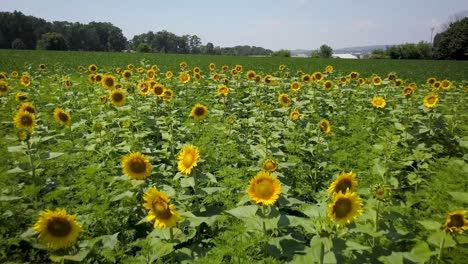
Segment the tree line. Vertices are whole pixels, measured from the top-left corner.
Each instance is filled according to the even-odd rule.
[[[12,12],[0,12],[0,49],[28,49],[61,50],[104,51],[114,51],[133,50],[141,52],[196,54],[231,55],[247,56],[250,55],[270,55],[272,51],[261,47],[249,46],[222,47],[216,46],[210,42],[203,46],[201,40],[197,35],[185,35],[179,36],[173,33],[163,30],[155,33],[152,31],[134,36],[131,40],[127,40],[123,34],[121,29],[108,22],[92,22],[85,24],[75,22],[59,21],[49,22],[43,19],[32,16],[27,16],[20,12],[16,11]]]

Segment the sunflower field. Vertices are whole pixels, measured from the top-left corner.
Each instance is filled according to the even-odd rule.
[[[400,75],[398,68],[382,74],[382,69],[372,73],[340,68],[340,60],[325,60],[326,65],[320,69],[283,63],[267,67],[250,62],[243,64],[229,60],[198,64],[199,56],[171,57],[162,64],[147,58],[131,63],[108,63],[104,67],[94,61],[91,53],[82,53],[86,58],[75,64],[43,61],[0,66],[0,152],[1,156],[0,173],[0,262],[5,263],[322,263],[463,263],[468,255],[468,119],[466,71],[451,72],[455,77]]]

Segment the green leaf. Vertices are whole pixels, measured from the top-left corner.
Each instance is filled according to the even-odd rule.
[[[13,201],[22,199],[22,197],[12,196],[0,196],[0,201]]]
[[[182,177],[184,178],[180,178],[180,181],[181,187],[192,187],[192,189],[195,185],[195,179],[192,177]]]
[[[65,260],[69,260],[79,262],[83,261],[90,251],[85,249],[80,251],[77,254],[73,255],[67,255],[61,256],[51,255],[50,258],[52,261],[57,262],[62,262]]]
[[[110,235],[102,236],[102,240],[103,246],[101,247],[105,248],[114,249],[117,244],[119,243],[118,236],[119,232],[116,233],[112,235]]]
[[[406,252],[404,253],[404,257],[414,262],[421,263],[425,263],[429,260],[431,256],[435,254],[435,253],[431,251],[427,243],[423,241],[418,241],[411,251],[412,252]]]
[[[209,187],[205,188],[202,188],[203,191],[210,195],[210,194],[214,194],[213,193],[225,190],[227,188],[219,187]]]
[[[7,174],[22,173],[26,171],[20,168],[21,167],[17,167],[12,169],[11,169],[7,171]]]
[[[392,252],[392,254],[388,256],[382,256],[377,259],[385,264],[399,264],[404,263],[403,260],[403,253],[401,252]]]
[[[449,193],[453,198],[454,199],[461,202],[466,203],[468,203],[468,193],[464,192],[449,192]]]
[[[346,249],[349,250],[364,251],[362,250],[370,251],[371,249],[371,247],[362,245],[358,243],[354,242],[350,240],[347,240],[346,243]]]
[[[46,153],[42,155],[41,154],[41,159],[45,159],[47,160],[55,158],[63,155],[65,153],[57,152],[48,152],[50,153]]]
[[[115,196],[110,199],[111,202],[118,201],[128,197],[132,197],[134,194],[134,193],[130,191],[127,191],[119,195],[117,195]]]
[[[26,150],[26,147],[24,145],[20,145],[18,146],[12,146],[8,147],[8,152],[13,152],[11,153],[18,152],[22,152]]]
[[[452,236],[448,235],[443,231],[439,231],[434,233],[428,237],[427,242],[428,242],[433,245],[437,248],[441,245],[443,239],[444,245],[443,243],[443,248],[447,248],[456,246],[456,242],[453,240]]]
[[[256,205],[251,205],[247,206],[242,206],[226,211],[228,213],[240,219],[243,219],[249,217],[253,217],[255,216],[257,211],[260,208]]]
[[[423,225],[426,230],[439,230],[441,226],[442,225],[438,222],[430,220],[422,220],[417,222]]]

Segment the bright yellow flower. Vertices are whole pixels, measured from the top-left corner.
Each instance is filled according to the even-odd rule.
[[[278,198],[281,191],[281,184],[277,177],[273,177],[269,172],[265,171],[260,171],[257,175],[250,180],[247,192],[251,199],[257,203],[260,203],[264,205],[271,205],[275,203]]]

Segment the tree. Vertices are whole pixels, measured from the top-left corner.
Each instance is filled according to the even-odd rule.
[[[137,50],[136,48],[137,52],[143,53],[147,53],[151,52],[151,49],[149,45],[145,43],[140,43],[137,48]]]
[[[437,34],[434,38],[434,43],[435,57],[439,59],[445,59],[468,60],[468,17],[466,17],[450,24],[446,31]]]
[[[281,50],[274,52],[270,55],[273,57],[291,57],[291,54],[289,50],[281,49]]]
[[[206,53],[209,54],[214,54],[214,44],[210,42],[209,41],[206,45]]]
[[[68,50],[68,45],[63,35],[59,33],[51,32],[50,33],[46,33],[42,35],[41,39],[38,41],[37,45],[37,49],[46,50]]]
[[[27,47],[25,43],[19,38],[17,38],[12,42],[11,47],[13,49],[27,49]]]
[[[320,45],[319,52],[321,57],[326,58],[331,58],[333,53],[333,49],[329,46],[325,44],[324,43],[321,47]]]

